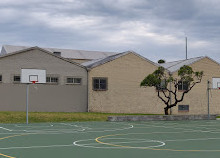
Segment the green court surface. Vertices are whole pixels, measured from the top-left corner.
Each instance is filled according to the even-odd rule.
[[[159,157],[168,158],[216,158],[220,156],[220,121],[151,121],[147,122],[83,122],[61,123],[38,123],[26,125],[27,124],[0,124],[0,157],[17,158],[68,158],[72,157],[89,158],[131,158],[138,157],[161,158]]]

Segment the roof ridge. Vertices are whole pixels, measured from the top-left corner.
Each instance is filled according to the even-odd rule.
[[[204,58],[206,56],[197,56],[199,57],[194,57],[187,59],[177,60],[164,63],[163,64],[175,62],[180,61],[184,61],[193,59],[198,58]]]
[[[177,61],[173,61],[173,62],[178,62],[175,64],[168,67],[166,68],[168,69],[172,67],[182,63],[188,60],[194,59],[197,58],[201,58],[201,59],[205,57],[203,56],[199,56],[201,57],[196,57],[183,60],[179,60],[180,61],[179,62],[178,61],[177,59]],[[173,63],[171,62],[166,62],[169,63]],[[193,61],[193,63],[194,63],[194,62]]]
[[[31,47],[20,50],[13,52],[5,54],[0,56],[0,59],[6,57],[18,54],[24,52],[35,49],[38,49],[48,54],[50,54],[50,55],[65,61],[78,66],[84,68],[86,67],[78,63],[64,58],[60,56],[58,56],[54,54],[47,50],[46,50],[43,48],[36,46],[33,47]]]
[[[93,50],[89,50],[77,49],[63,48],[48,47],[41,47],[37,46],[40,48],[47,49],[53,49],[68,50],[79,51],[94,52],[109,53],[116,53],[118,52],[105,51]],[[2,45],[2,47],[6,46],[19,47],[28,47],[26,48],[36,47],[34,46],[28,46],[20,45],[16,45],[4,44],[6,45]]]

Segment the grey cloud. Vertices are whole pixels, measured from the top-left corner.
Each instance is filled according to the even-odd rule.
[[[112,51],[120,51],[133,50],[153,60],[159,57],[167,60],[172,59],[180,59],[184,58],[185,46],[185,37],[187,34],[189,41],[189,56],[194,57],[194,56],[207,55],[214,57],[218,56],[219,46],[220,23],[219,19],[220,13],[220,4],[218,0],[140,0],[136,1],[132,0],[31,0],[5,0],[0,2],[0,34],[2,38],[0,40],[0,45],[5,44],[22,44],[35,45],[49,47],[57,47],[78,49]]]

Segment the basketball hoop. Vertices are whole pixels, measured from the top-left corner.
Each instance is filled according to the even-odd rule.
[[[38,81],[30,81],[34,84]]]

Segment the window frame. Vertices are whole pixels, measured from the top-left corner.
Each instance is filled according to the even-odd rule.
[[[178,112],[189,112],[189,105],[187,104],[188,105],[184,105],[180,104],[182,105],[178,105]]]
[[[68,85],[82,85],[82,77],[70,76],[66,76],[65,79],[65,84]],[[68,79],[72,79],[72,82],[68,82]],[[77,79],[80,79],[80,82],[76,82]]]
[[[189,82],[180,80],[179,79],[178,83],[178,91],[185,91],[189,89]],[[187,89],[184,89],[185,86],[186,88],[186,82],[187,84]],[[179,88],[181,85],[181,89]],[[179,84],[180,83],[181,81],[181,84]]]
[[[108,89],[108,78],[106,77],[93,77],[92,80],[92,89],[95,91],[107,91]],[[105,80],[105,89],[100,88],[101,86],[101,82],[99,81],[104,80]],[[98,87],[99,85],[99,88],[95,88],[95,80],[99,80]]]
[[[161,81],[160,85],[157,85],[156,87],[156,91],[167,91],[167,85],[165,84],[167,84],[165,79]]]
[[[53,74],[49,74],[47,75],[46,76],[46,84],[59,84],[60,80],[59,75]],[[52,78],[57,78],[57,82],[52,82]],[[49,77],[49,82],[48,80]]]
[[[20,83],[21,83],[21,76],[20,74],[15,74],[12,76],[12,79],[13,83],[17,83],[15,84]],[[15,77],[19,77],[20,79],[19,81],[15,81]]]

